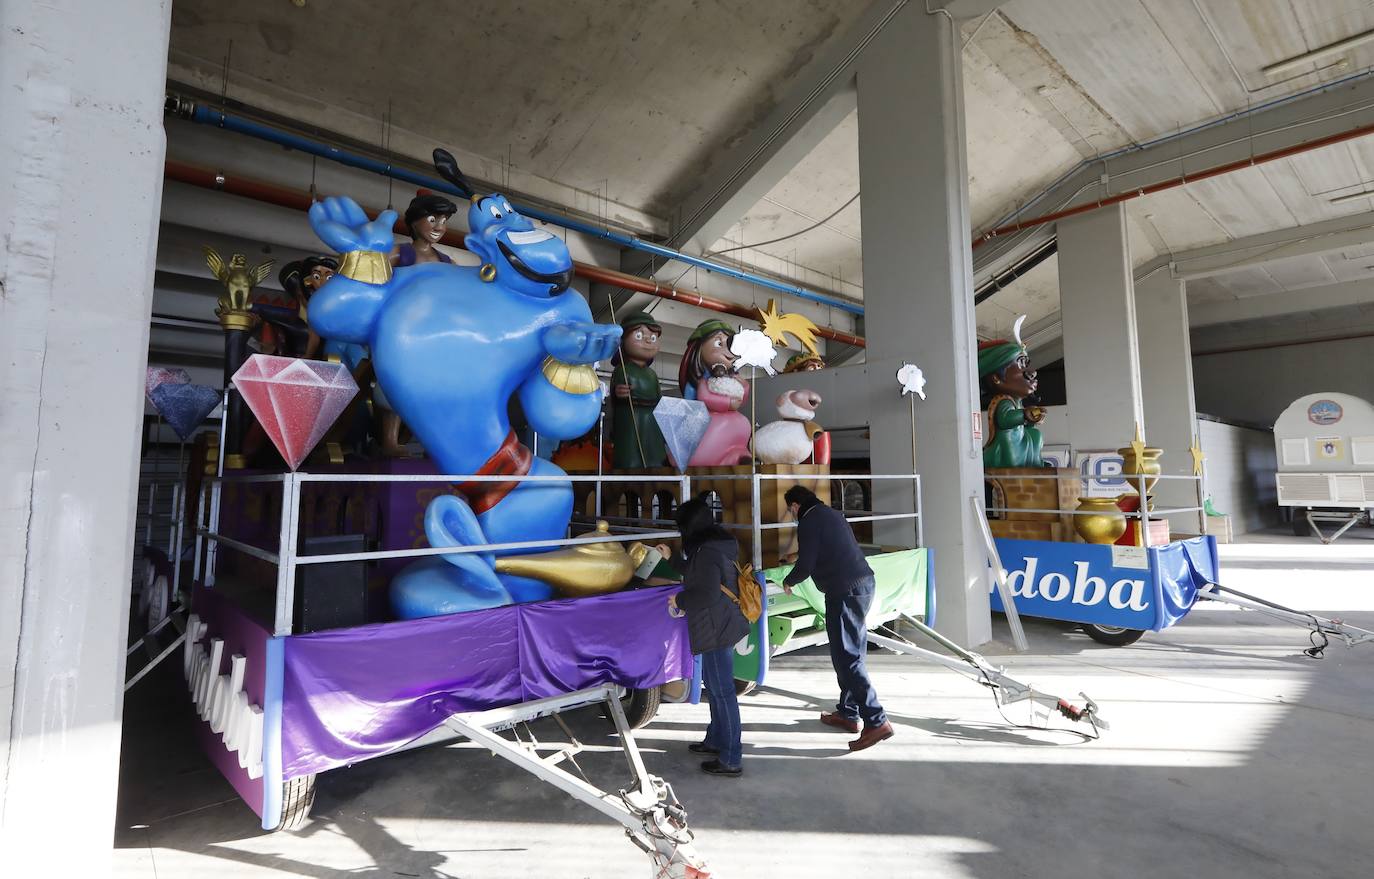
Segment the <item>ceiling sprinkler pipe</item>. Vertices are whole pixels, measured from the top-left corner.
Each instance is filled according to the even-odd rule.
[[[168,111],[194,122],[230,130],[363,170],[441,192],[466,197],[447,181],[398,167],[386,162],[349,152],[241,117],[224,113],[178,95],[169,94],[166,103]],[[517,204],[516,208],[524,215],[563,228],[657,256],[663,259],[678,261],[792,296],[857,315],[865,313],[861,305],[816,293],[807,289],[682,253],[676,250],[537,208]]]
[[[222,192],[289,209],[307,211],[314,201],[309,193],[237,176],[231,177],[223,173],[169,159],[164,162],[166,179]],[[575,261],[574,269],[577,276],[596,283],[603,283],[685,304],[753,320],[759,319],[754,307],[723,301],[640,277]],[[815,335],[843,344],[864,348],[867,341],[862,337],[828,327],[818,327]],[[462,232],[449,229],[441,241],[446,245],[465,249]],[[394,228],[397,232],[406,233],[404,225],[399,219]],[[379,211],[365,209],[370,217],[376,217]]]

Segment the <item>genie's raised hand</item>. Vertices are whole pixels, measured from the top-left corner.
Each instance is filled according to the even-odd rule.
[[[330,197],[312,205],[309,210],[309,217],[313,230],[324,243],[338,252],[369,251],[389,252],[393,246],[393,227],[397,220],[397,212],[389,209],[380,213],[376,220],[369,221],[368,217],[356,202],[346,197]]]
[[[543,342],[546,352],[556,360],[570,364],[589,364],[610,358],[618,347],[623,329],[617,324],[599,324],[586,322],[551,325],[544,333]]]

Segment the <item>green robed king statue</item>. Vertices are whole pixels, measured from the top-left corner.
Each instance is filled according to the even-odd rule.
[[[1037,425],[1043,421],[1045,411],[1039,406],[1025,406],[1025,400],[1036,392],[1038,383],[1035,371],[1030,369],[1027,350],[1021,339],[1021,327],[1026,318],[1023,314],[1015,321],[1012,341],[1000,339],[980,343],[977,358],[980,381],[981,406],[986,413],[988,424],[983,452],[984,466],[988,468],[1011,468],[1042,467],[1042,435]]]

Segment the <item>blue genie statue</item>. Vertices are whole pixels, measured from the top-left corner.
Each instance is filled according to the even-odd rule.
[[[445,473],[513,477],[531,475],[549,479],[527,482],[492,479],[456,484],[457,494],[440,495],[426,508],[424,526],[431,546],[452,547],[563,538],[572,513],[573,492],[560,467],[532,455],[514,436],[507,413],[510,397],[517,395],[531,427],[554,441],[584,435],[599,418],[603,394],[593,366],[618,350],[620,326],[595,324],[584,298],[569,289],[574,263],[562,239],[536,227],[500,194],[475,196],[449,153],[435,149],[434,162],[439,172],[469,198],[467,248],[483,260],[480,269],[433,261],[393,270],[389,261],[396,213],[388,209],[371,223],[355,201],[332,197],[310,207],[310,221],[318,237],[342,255],[338,273],[312,297],[308,312],[310,326],[324,338],[370,346],[377,378],[390,402]],[[549,597],[551,588],[539,580],[496,571],[494,554],[471,552],[423,559],[400,572],[390,587],[393,609],[400,618],[417,618]]]

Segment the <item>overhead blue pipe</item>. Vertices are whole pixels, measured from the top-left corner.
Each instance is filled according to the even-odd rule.
[[[180,115],[197,123],[216,126],[350,166],[430,189],[464,197],[456,188],[446,181],[417,173],[324,144],[241,117],[231,115],[194,103],[188,113],[184,105],[178,108]],[[865,313],[863,307],[846,301],[822,295],[806,289],[692,256],[636,237],[615,232],[537,208],[515,204],[520,213],[556,226],[611,242],[620,246],[656,255],[667,260],[675,260],[806,300],[858,315]]]

